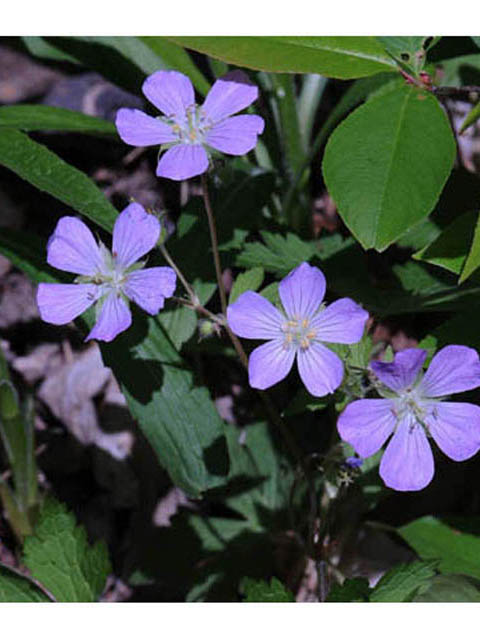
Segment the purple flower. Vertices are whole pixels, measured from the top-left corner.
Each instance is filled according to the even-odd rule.
[[[386,485],[400,491],[420,490],[429,484],[434,474],[434,464],[432,452],[427,436],[431,436],[442,451],[453,460],[462,461],[474,455],[480,448],[480,407],[468,403],[442,402],[442,396],[468,390],[480,386],[480,361],[476,350],[463,346],[452,345],[443,348],[434,356],[426,373],[422,375],[422,366],[426,357],[426,351],[419,349],[406,349],[396,354],[392,363],[372,362],[370,367],[386,389],[378,391],[385,397],[381,399],[361,399],[349,404],[338,419],[338,428],[341,438],[351,444],[360,456],[366,458],[376,453],[393,433],[380,463],[380,474]]]
[[[119,135],[125,143],[137,146],[166,145],[170,147],[159,160],[156,172],[157,176],[178,180],[184,180],[205,172],[209,166],[209,149],[233,155],[244,155],[257,145],[257,136],[264,131],[264,119],[256,115],[232,115],[252,104],[258,98],[258,88],[252,84],[242,71],[237,70],[229,73],[214,83],[201,107],[195,103],[194,89],[188,77],[177,71],[157,71],[146,79],[142,88],[144,95],[165,115],[155,118],[147,115],[140,110],[122,108],[117,112],[116,125]]]
[[[338,356],[321,343],[326,342],[352,344],[358,342],[362,337],[368,313],[349,298],[340,299],[325,308],[320,306],[324,297],[326,286],[325,277],[319,269],[304,262],[279,283],[279,293],[285,314],[259,294],[249,291],[242,294],[227,310],[227,318],[232,331],[242,338],[269,340],[265,344],[254,349],[249,358],[249,383],[254,388],[265,389],[275,384],[287,376],[296,357],[300,376],[308,391],[315,396],[322,396],[337,390],[343,378],[343,364]]]
[[[92,233],[85,224],[75,217],[61,217],[47,245],[47,262],[58,269],[79,274],[74,284],[59,284],[41,283],[38,288],[37,302],[41,317],[44,321],[58,325],[69,323],[92,305],[97,302],[97,322],[85,340],[95,339],[109,342],[129,327],[132,321],[128,298],[153,316],[163,307],[165,298],[172,295],[176,286],[176,273],[169,267],[156,267],[143,269],[145,262],[136,262],[154,247],[160,235],[160,224],[156,217],[147,213],[140,204],[132,203],[121,212],[114,225],[112,253],[102,243],[97,244]]]

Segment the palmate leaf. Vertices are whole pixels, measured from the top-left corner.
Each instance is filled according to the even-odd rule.
[[[173,42],[236,65],[272,72],[303,73],[316,73],[329,77],[345,79],[362,77],[385,71],[395,71],[397,67],[380,42],[373,37],[339,36],[239,36],[231,37],[190,36],[186,37],[169,37]]]
[[[74,516],[68,512],[64,505],[49,497],[43,506],[33,535],[26,539],[24,547],[24,562],[34,578],[40,582],[59,602],[96,602],[103,591],[111,567],[106,547],[103,543],[96,543],[93,547],[88,544],[85,529],[76,524]]]
[[[436,574],[435,570],[436,562],[416,562],[409,564],[401,564],[396,566],[385,574],[377,584],[370,595],[370,601],[375,602],[410,602],[419,591],[428,587],[431,583]]]
[[[323,171],[328,190],[337,204],[340,215],[353,234],[365,249],[372,248],[382,251],[431,212],[450,173],[455,157],[455,142],[446,116],[436,99],[430,94],[413,87],[403,86],[381,94],[357,109],[339,125],[327,142],[323,163]]]

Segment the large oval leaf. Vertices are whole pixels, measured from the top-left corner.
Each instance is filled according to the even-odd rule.
[[[168,38],[182,45],[236,65],[273,72],[317,73],[330,77],[345,79],[367,76],[383,71],[393,71],[398,67],[377,39],[373,37],[341,36],[286,36],[196,37],[189,37]]]
[[[345,223],[364,248],[373,248],[382,251],[420,220],[431,212],[450,173],[455,158],[455,141],[447,118],[436,99],[430,94],[413,87],[404,86],[383,94],[369,101],[354,112],[334,131],[327,144],[323,164],[325,182]]]

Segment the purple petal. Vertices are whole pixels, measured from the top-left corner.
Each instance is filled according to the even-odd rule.
[[[258,339],[270,339],[281,338],[281,326],[287,320],[275,306],[259,294],[252,291],[247,291],[239,296],[237,300],[227,308],[227,318],[229,326],[235,334],[243,338]]]
[[[187,108],[195,103],[194,89],[189,78],[183,74],[176,71],[157,71],[148,77],[145,81],[142,87],[142,91],[149,101],[167,116],[182,116]]]
[[[425,350],[412,348],[403,350],[397,353],[394,358],[393,362],[388,363],[376,361],[370,363],[371,368],[375,374],[384,385],[395,391],[401,391],[412,385],[415,381],[418,374],[421,370],[427,354]]]
[[[100,289],[97,285],[89,284],[58,284],[42,283],[38,285],[37,296],[37,303],[42,320],[57,325],[67,324],[80,315],[96,301],[100,293]]]
[[[413,425],[409,417],[400,421],[394,435],[390,441],[382,458],[380,466],[380,475],[387,486],[398,491],[412,491],[421,490],[429,484],[434,474],[434,462],[431,448],[423,428],[418,423]]]
[[[450,458],[456,461],[462,461],[468,459],[480,450],[480,407],[469,403],[439,402],[434,405],[432,413],[425,419],[431,434],[440,449]]]
[[[161,157],[157,166],[156,175],[174,180],[185,180],[204,173],[208,169],[209,161],[208,156],[204,148],[200,145],[190,145],[180,144],[172,147]]]
[[[47,249],[47,262],[52,266],[65,271],[83,275],[94,275],[103,270],[103,260],[97,242],[88,227],[80,220],[74,217],[66,216],[59,220],[55,229],[48,242]]]
[[[249,382],[251,387],[263,390],[274,385],[287,376],[292,367],[295,355],[295,349],[285,349],[283,339],[274,339],[256,348],[251,354],[249,360]]]
[[[112,341],[117,335],[125,330],[131,325],[132,319],[130,310],[127,304],[123,298],[112,291],[105,299],[102,306],[95,325],[85,340],[88,341],[93,339],[102,340],[108,342]]]
[[[307,349],[299,349],[297,362],[300,376],[310,394],[317,396],[323,396],[327,394],[332,393],[340,386],[343,378],[343,364],[339,357],[329,349],[319,343],[312,342]]]
[[[122,108],[117,113],[115,123],[118,133],[121,139],[128,144],[136,146],[147,146],[167,143],[175,141],[177,137],[173,132],[171,127],[167,124],[158,119],[151,117],[139,110]]]
[[[251,82],[246,74],[238,69],[227,74],[216,81],[209,92],[203,105],[203,109],[207,116],[215,123],[242,110],[254,102],[258,97],[258,88]]]
[[[160,223],[156,217],[146,212],[142,206],[137,203],[132,203],[125,208],[118,216],[114,225],[112,250],[117,265],[124,268],[130,266],[147,253],[156,245],[161,229]]]
[[[176,287],[176,275],[173,269],[169,267],[154,267],[135,271],[129,274],[124,289],[125,295],[132,300],[144,310],[153,315],[157,314],[164,305],[165,298],[172,296]]]
[[[279,284],[279,294],[283,305],[287,314],[290,318],[302,319],[311,317],[317,310],[325,295],[326,283],[323,273],[317,267],[311,267],[308,263],[304,262],[289,273]]]
[[[257,136],[263,132],[264,126],[264,120],[260,116],[254,115],[238,115],[227,119],[215,125],[208,133],[206,137],[206,143],[221,152],[233,155],[244,155],[253,149],[257,143]]]
[[[347,406],[338,419],[337,426],[341,438],[353,446],[356,451],[362,458],[366,458],[376,453],[383,445],[395,428],[396,418],[392,401],[385,399],[361,399],[353,402]]]
[[[310,324],[312,328],[316,330],[316,338],[321,341],[345,344],[352,344],[358,342],[362,338],[366,322],[368,318],[368,312],[349,298],[343,298],[329,305],[326,309],[319,312],[312,320]]]
[[[478,354],[475,350],[464,346],[450,345],[442,349],[434,356],[426,373],[419,386],[422,393],[428,397],[437,397],[469,390],[480,386],[480,363]]]

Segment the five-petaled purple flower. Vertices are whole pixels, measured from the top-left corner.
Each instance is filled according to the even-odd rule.
[[[37,302],[41,317],[44,321],[58,325],[67,324],[97,302],[97,322],[85,340],[95,339],[109,342],[130,326],[132,320],[128,298],[150,314],[155,315],[163,307],[165,298],[173,295],[176,285],[176,273],[169,267],[155,267],[143,269],[144,262],[136,262],[154,247],[160,235],[160,223],[156,217],[147,213],[138,203],[132,203],[121,212],[114,224],[112,253],[102,243],[97,244],[93,235],[86,225],[75,217],[62,217],[49,240],[47,250],[47,262],[58,269],[79,274],[75,284],[59,284],[41,283],[38,288]]]
[[[386,389],[378,389],[384,399],[364,399],[355,401],[346,407],[338,421],[338,428],[341,438],[353,446],[359,455],[365,458],[375,454],[393,433],[380,463],[380,474],[386,485],[400,491],[420,490],[429,484],[434,474],[434,463],[432,451],[427,436],[431,436],[442,451],[453,460],[462,461],[472,457],[480,448],[480,407],[469,403],[441,402],[444,396],[480,387],[480,361],[476,350],[463,346],[452,345],[443,348],[434,356],[426,373],[422,376],[422,367],[427,354],[423,349],[407,349],[397,353],[392,363],[372,362],[371,369]]]
[[[232,155],[244,155],[257,145],[257,136],[264,131],[264,119],[256,115],[245,115],[231,116],[252,104],[258,98],[258,88],[252,84],[242,71],[237,70],[229,73],[214,83],[202,106],[196,105],[193,86],[188,77],[178,71],[157,71],[146,79],[142,88],[144,94],[165,116],[154,118],[139,110],[122,108],[117,112],[116,125],[119,134],[124,142],[137,146],[165,145],[170,147],[158,161],[157,176],[178,180],[184,180],[205,172],[209,164],[209,148]]]
[[[319,269],[304,262],[292,271],[279,283],[279,293],[285,314],[259,294],[249,291],[242,294],[227,310],[227,318],[232,331],[241,337],[252,339],[268,339],[267,343],[254,349],[249,358],[249,383],[254,388],[265,389],[275,384],[287,376],[296,357],[300,376],[308,391],[315,396],[322,396],[333,392],[340,386],[343,376],[343,363],[335,353],[321,343],[325,342],[351,344],[358,342],[362,337],[368,313],[352,300],[348,298],[339,299],[327,307],[321,307],[326,288],[325,277]]]

